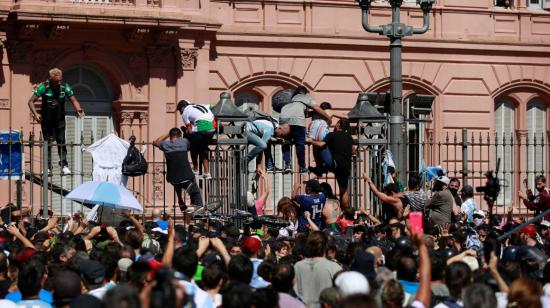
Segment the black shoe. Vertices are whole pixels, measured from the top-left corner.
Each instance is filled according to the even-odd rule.
[[[309,171],[307,167],[300,167],[299,172],[301,174],[307,174]]]
[[[283,171],[284,174],[288,174],[292,172],[292,168],[290,166],[286,166]]]
[[[182,213],[186,213],[187,207],[184,203],[183,204],[179,204],[179,207]]]
[[[318,167],[310,167],[312,166],[308,167],[308,171],[311,173],[315,174],[319,178],[323,176],[323,174],[319,169]]]

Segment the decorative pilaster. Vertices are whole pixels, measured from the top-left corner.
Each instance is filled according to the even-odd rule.
[[[176,60],[177,62],[180,66],[182,70],[187,71],[191,71],[195,70],[197,58],[198,56],[198,48],[176,48]]]
[[[162,162],[152,162],[151,165],[152,165],[153,173],[153,193],[152,198],[155,200],[162,200],[164,196],[163,192],[164,172],[164,167]]]

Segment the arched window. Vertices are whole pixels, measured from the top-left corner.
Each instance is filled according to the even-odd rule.
[[[538,98],[530,101],[527,105],[526,119],[527,137],[527,161],[528,183],[533,186],[535,174],[544,174],[547,156],[544,149],[545,139],[545,135],[547,130],[546,123],[547,116],[546,111],[547,107],[544,101]]]
[[[239,107],[240,110],[245,112],[251,110],[259,110],[260,98],[255,92],[249,91],[244,91],[242,92],[238,92],[235,96],[235,103],[237,107]]]
[[[498,204],[507,204],[513,201],[513,189],[509,189],[514,187],[513,177],[514,165],[514,146],[511,141],[515,128],[515,106],[510,100],[504,99],[496,100],[494,114],[495,136],[496,154],[495,161],[500,160],[500,166],[498,175],[498,178],[505,181],[506,188],[502,190],[497,201]]]

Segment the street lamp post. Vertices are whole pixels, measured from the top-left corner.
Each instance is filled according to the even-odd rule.
[[[402,149],[403,143],[403,125],[405,121],[402,108],[402,94],[403,90],[402,73],[402,38],[406,36],[411,36],[414,34],[422,34],[427,32],[429,28],[429,13],[435,0],[417,0],[417,4],[421,6],[423,13],[423,26],[420,28],[414,28],[405,24],[400,22],[400,10],[403,0],[389,0],[392,8],[392,23],[380,26],[372,26],[368,24],[368,10],[373,0],[358,0],[360,6],[362,10],[362,23],[363,27],[367,32],[376,33],[387,36],[390,40],[390,64],[391,98],[390,117],[389,121],[390,125],[390,148],[395,160],[399,172],[399,176],[402,182],[406,173]]]

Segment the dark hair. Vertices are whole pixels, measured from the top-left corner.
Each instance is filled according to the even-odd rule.
[[[421,184],[421,179],[419,175],[417,174],[413,174],[413,173],[409,175],[408,186],[409,189],[411,190],[419,188]]]
[[[284,264],[279,264],[274,275],[272,277],[272,281],[271,281],[273,289],[277,291],[282,293],[286,293],[293,289],[293,281],[295,276],[294,269],[293,265],[288,263],[282,263]]]
[[[230,280],[244,283],[249,284],[252,278],[253,274],[253,265],[249,258],[248,258],[243,255],[239,255],[232,257],[229,263],[228,268],[228,275]]]
[[[256,290],[253,294],[253,299],[254,305],[255,307],[270,308],[274,308],[279,307],[278,305],[279,301],[278,294],[277,292],[269,288],[263,288]]]
[[[304,95],[309,93],[309,92],[306,87],[302,86],[299,86],[293,91],[292,96],[293,97],[299,94],[304,94]]]
[[[445,273],[445,282],[449,290],[451,296],[457,299],[461,299],[462,291],[464,287],[471,283],[472,272],[467,264],[463,262],[457,261],[459,262],[454,262],[447,266]]]
[[[227,308],[245,308],[252,307],[253,303],[253,294],[251,289],[247,284],[238,282],[229,284],[223,293],[222,300],[222,307]]]
[[[445,271],[445,263],[444,259],[439,256],[435,254],[431,255],[430,258],[432,271],[431,269],[431,279],[432,281],[441,280],[443,279]]]
[[[543,175],[537,175],[535,178],[535,182],[541,181],[540,182],[546,183],[546,177]]]
[[[409,281],[411,282],[416,281],[416,277],[418,268],[416,262],[412,257],[408,256],[402,256],[398,261],[396,265],[397,276],[397,279],[402,280]]]
[[[308,258],[319,257],[324,256],[328,239],[324,233],[320,231],[311,232],[307,238],[304,248],[304,256]]]
[[[113,278],[115,274],[118,267],[118,260],[120,259],[121,251],[121,246],[115,243],[111,243],[105,247],[105,249],[99,260],[105,269],[105,277],[109,279]]]
[[[179,112],[183,113],[183,111],[190,103],[186,100],[180,100],[177,105],[176,110],[181,111]]]
[[[156,273],[156,284],[152,289],[149,297],[149,301],[150,307],[176,307],[176,290],[174,285],[172,281],[174,276],[173,270],[167,267],[161,267]]]
[[[389,183],[389,184],[385,186],[384,190],[385,194],[390,195],[393,193],[399,193],[399,186],[395,183]]]
[[[259,276],[263,278],[266,281],[271,282],[274,274],[276,270],[276,264],[271,261],[263,261],[259,266],[257,270]]]
[[[320,104],[320,108],[323,110],[327,110],[332,109],[332,105],[328,102],[323,102]]]
[[[355,212],[355,210],[352,206],[344,208],[343,213],[344,218],[350,220],[354,220]],[[342,230],[342,232],[345,232],[345,230]]]
[[[201,281],[203,286],[205,290],[209,290],[213,289],[217,287],[224,276],[224,272],[222,268],[219,264],[212,264],[210,265],[205,267],[202,273],[202,279]]]
[[[348,119],[343,118],[338,121],[339,130],[341,131],[348,132],[350,127],[350,123]]]
[[[497,307],[497,299],[494,291],[490,287],[485,284],[481,283],[474,283],[464,289],[463,295],[464,308],[488,308]]]
[[[42,262],[37,262],[34,260],[31,261],[23,264],[23,265],[19,272],[17,285],[22,295],[23,299],[34,296],[38,295],[41,288],[41,283],[45,273],[45,267]]]
[[[321,183],[320,182],[321,190],[325,195],[327,198],[328,199],[336,199],[332,187],[329,183],[325,182]]]
[[[174,253],[173,264],[173,268],[177,271],[183,273],[190,280],[195,274],[197,269],[198,263],[198,257],[195,251],[186,247],[182,247],[177,249]]]
[[[0,273],[7,273],[8,269],[8,258],[4,252],[2,251],[0,251]]]
[[[108,290],[105,295],[103,301],[105,303],[105,307],[119,307],[136,308],[141,307],[141,305],[137,289],[129,285],[125,284],[122,284]]]
[[[459,186],[461,185],[461,182],[458,178],[454,177],[452,179],[451,177],[449,183],[454,182],[458,182]]]
[[[178,138],[182,136],[182,133],[180,129],[176,127],[171,129],[170,129],[169,133],[169,137],[172,138]]]
[[[371,296],[362,294],[354,294],[343,299],[340,304],[339,307],[344,308],[374,308],[378,307],[376,302]]]
[[[138,249],[141,247],[143,239],[143,234],[134,229],[128,231],[125,235],[125,242],[129,245],[134,249]]]

